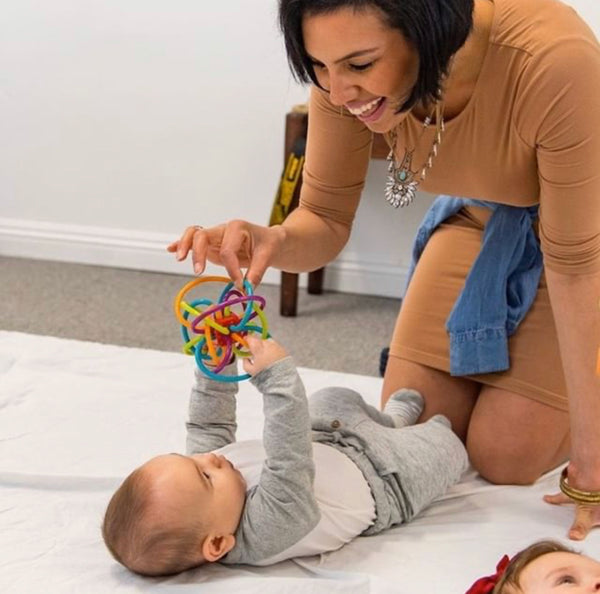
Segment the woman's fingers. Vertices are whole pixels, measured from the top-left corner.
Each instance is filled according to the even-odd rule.
[[[561,492],[555,494],[549,495],[545,495],[543,498],[545,502],[555,505],[574,504],[572,500]]]
[[[599,510],[598,506],[594,506],[583,504],[577,504],[576,506],[575,519],[569,531],[569,538],[573,540],[583,540],[594,526],[598,526],[600,523]]]
[[[192,249],[192,263],[195,274],[199,275],[203,273],[206,265],[206,261],[209,243],[208,231],[200,228],[197,228],[193,236],[191,251]]]
[[[252,255],[252,240],[250,230],[250,224],[243,221],[234,220],[229,222],[225,227],[219,251],[219,256],[222,264],[226,269],[231,279],[238,288],[242,288],[244,279],[241,269],[240,257],[246,263],[251,261]]]
[[[172,243],[167,246],[167,251],[175,253],[178,261],[184,260],[187,256],[192,246],[196,231],[201,228],[197,226],[193,226],[186,228],[180,239]]]
[[[600,525],[600,506],[596,505],[590,505],[575,503],[572,499],[560,492],[552,495],[548,495],[544,496],[544,501],[554,505],[574,505],[575,511],[575,518],[568,532],[568,537],[572,540],[584,540],[592,528]]]
[[[194,270],[195,274],[202,274],[205,270],[207,260],[225,267],[229,276],[238,288],[242,288],[244,279],[242,267],[248,268],[246,278],[254,287],[260,283],[267,269],[271,264],[278,247],[283,241],[282,233],[273,228],[256,225],[240,220],[234,220],[225,224],[205,229],[198,226],[191,226],[186,229],[179,240],[168,245],[167,250],[175,254],[179,261],[184,260],[191,250]]]
[[[259,285],[267,269],[272,264],[274,255],[278,251],[279,247],[283,242],[283,238],[279,229],[275,227],[262,227],[257,229],[257,235],[260,237],[254,241],[254,248],[247,272],[246,277],[254,288]]]

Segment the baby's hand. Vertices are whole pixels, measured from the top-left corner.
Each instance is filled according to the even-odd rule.
[[[287,356],[287,353],[282,346],[272,339],[265,340],[249,334],[246,338],[251,353],[251,357],[243,359],[243,367],[246,372],[253,376],[257,374],[262,370],[279,360]]]

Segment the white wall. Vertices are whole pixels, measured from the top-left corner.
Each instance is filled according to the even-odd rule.
[[[189,224],[211,225],[232,217],[266,222],[282,165],[283,118],[290,105],[305,101],[307,93],[290,78],[276,21],[276,0],[231,0],[227,2],[136,0],[22,0],[4,3],[0,25],[0,254],[188,273],[189,265],[176,264],[163,248]],[[327,285],[340,290],[399,296],[408,264],[412,234],[431,200],[427,196],[407,210],[392,211],[382,198],[385,173],[385,163],[373,161],[351,242],[336,263],[327,267]],[[592,0],[572,0],[572,4],[599,30],[600,10]],[[273,270],[265,280],[277,283],[279,275]]]

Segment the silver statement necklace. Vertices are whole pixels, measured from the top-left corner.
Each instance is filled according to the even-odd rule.
[[[411,204],[416,194],[419,185],[425,178],[433,163],[433,159],[437,156],[443,133],[445,129],[443,113],[443,104],[436,102],[432,111],[423,122],[421,133],[412,148],[406,148],[402,159],[397,163],[395,152],[399,125],[390,132],[390,152],[387,158],[388,164],[388,176],[385,191],[385,198],[394,208],[403,207]],[[435,114],[436,122],[435,134],[432,146],[427,158],[419,169],[413,170],[412,160],[414,152],[426,130],[430,125]]]

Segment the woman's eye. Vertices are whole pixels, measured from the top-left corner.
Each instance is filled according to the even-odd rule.
[[[205,472],[203,472],[204,477],[208,479],[210,482],[211,478],[210,475]]]
[[[369,69],[373,64],[373,62],[370,62],[366,64],[349,64],[350,69],[361,72]]]

